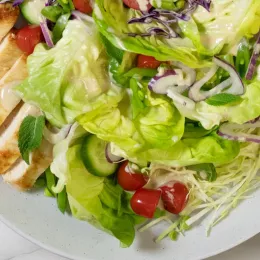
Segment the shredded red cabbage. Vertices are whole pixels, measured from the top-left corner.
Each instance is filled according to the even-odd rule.
[[[52,6],[55,2],[56,4],[56,0],[46,0],[45,6]]]
[[[176,23],[180,20],[186,21],[190,20],[190,14],[195,10],[198,5],[201,5],[209,11],[210,10],[211,0],[187,0],[188,6],[184,9],[179,12],[161,9],[151,9],[147,12],[142,11],[140,17],[136,18],[137,17],[131,18],[128,22],[128,24],[140,23],[143,24],[149,24],[153,22],[159,23],[163,28],[159,27],[155,27],[147,29],[147,31],[143,33],[128,33],[128,36],[134,37],[138,36],[145,37],[154,35],[159,36],[163,36],[166,38],[176,38],[181,36],[170,26]]]
[[[14,0],[13,5],[14,7],[19,5],[23,3],[25,1],[23,0]]]
[[[257,38],[252,54],[247,71],[246,75],[246,79],[248,80],[252,80],[253,77],[256,69],[257,61],[259,57],[260,53],[260,30],[257,37]]]
[[[192,6],[200,5],[206,9],[208,11],[210,11],[211,2],[213,1],[209,0],[188,0],[189,4]]]

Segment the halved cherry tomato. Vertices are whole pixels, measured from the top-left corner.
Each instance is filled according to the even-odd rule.
[[[160,187],[160,189],[162,192],[162,196],[161,196],[164,206],[165,209],[170,212],[174,214],[179,214],[185,207],[187,203],[188,199],[189,190],[187,188],[183,183],[177,182],[172,182],[167,185]]]
[[[119,168],[117,176],[119,185],[125,190],[130,191],[134,191],[143,187],[147,182],[147,180],[143,174],[139,173],[131,172],[131,170],[128,166],[128,161],[125,161]]]
[[[19,48],[24,52],[28,54],[29,54],[33,53],[35,46],[39,43],[43,41],[43,37],[42,32],[40,26],[26,26],[24,27],[18,31],[16,39],[16,42]]]
[[[142,68],[157,69],[161,64],[161,62],[156,60],[155,58],[151,56],[139,55],[138,54],[137,61],[137,67]]]
[[[137,0],[123,0],[124,4],[128,6],[130,8],[137,10],[141,10],[141,7],[140,8],[139,4]],[[152,7],[150,3],[147,4],[147,8],[146,10],[142,10],[143,11],[147,11]]]
[[[144,217],[149,218],[153,218],[155,212],[161,196],[162,191],[158,190],[146,189],[142,188],[142,189],[137,190],[131,199],[130,203],[132,208],[135,213]]]
[[[87,14],[91,14],[93,10],[91,4],[90,5],[90,0],[73,0],[73,3],[75,7],[75,9],[83,13]]]

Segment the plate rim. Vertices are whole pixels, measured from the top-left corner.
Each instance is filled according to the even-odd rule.
[[[31,235],[30,235],[26,232],[16,227],[17,226],[6,218],[0,213],[0,221],[2,222],[8,227],[16,233],[31,242],[50,252],[69,259],[76,260],[94,260],[96,259],[86,258],[82,258],[78,256],[68,254],[59,249],[55,248],[55,247],[42,242],[41,241],[36,239]],[[195,258],[192,260],[197,260],[206,259],[210,257],[216,256],[242,244],[255,236],[260,233],[260,230],[256,230],[253,234],[249,235],[238,240],[234,243],[228,244],[227,246],[217,250],[211,253],[203,255],[199,258]]]

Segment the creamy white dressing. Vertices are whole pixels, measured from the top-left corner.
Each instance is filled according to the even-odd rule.
[[[114,39],[119,47],[123,50],[127,50],[124,45],[122,41],[117,37],[114,37]]]
[[[149,0],[136,0],[138,4],[141,11],[147,11],[147,7],[149,3]]]
[[[96,17],[100,20],[103,20],[103,16],[99,7],[97,6],[99,5],[95,5],[95,13]]]
[[[13,82],[9,84],[3,85],[5,86],[1,88],[0,93],[0,103],[3,108],[8,111],[12,111],[20,101],[22,99],[16,94],[15,93],[12,88],[20,83],[20,81],[18,82]]]
[[[260,44],[256,44],[255,50],[255,54],[259,54],[260,52]]]
[[[169,89],[166,95],[172,99],[174,104],[179,111],[186,117],[193,120],[200,121],[204,128],[206,129],[210,129],[215,125],[220,123],[222,118],[223,117],[216,113],[204,112],[198,112],[196,108],[196,103],[190,99],[170,89]],[[204,102],[199,102],[202,103]]]

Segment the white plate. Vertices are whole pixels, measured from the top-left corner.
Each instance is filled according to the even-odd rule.
[[[135,242],[131,248],[125,249],[120,248],[117,240],[110,236],[96,229],[87,223],[76,220],[69,216],[64,216],[57,210],[56,203],[54,199],[44,197],[41,192],[25,193],[20,193],[3,183],[0,177],[0,218],[12,228],[39,245],[53,252],[73,259],[96,260],[114,260],[118,259],[122,260],[156,260],[161,259],[168,260],[193,260],[202,259],[217,254],[233,247],[255,235],[260,231],[260,212],[259,208],[260,190],[253,194],[252,198],[247,200],[242,203],[223,221],[213,229],[210,237],[206,237],[205,232],[205,223],[202,223],[187,233],[185,237],[180,237],[177,242],[173,242],[166,239],[159,244],[155,244],[152,239],[162,226],[157,227],[142,233],[137,233]]]

